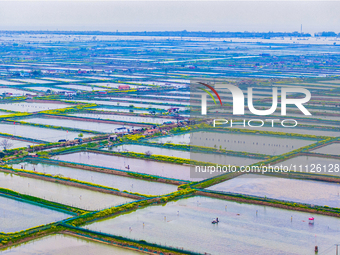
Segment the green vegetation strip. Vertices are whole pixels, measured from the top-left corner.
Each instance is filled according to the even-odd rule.
[[[70,214],[79,215],[89,212],[90,211],[85,210],[75,207],[62,204],[55,202],[50,201],[36,197],[19,193],[10,189],[0,188],[0,196],[4,196],[12,199],[16,199],[27,203],[33,204],[55,210]]]

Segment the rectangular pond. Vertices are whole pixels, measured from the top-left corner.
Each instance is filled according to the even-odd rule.
[[[326,206],[340,208],[340,185],[337,183],[330,183],[318,181],[272,177],[271,176],[250,174],[245,174],[232,179],[212,186],[206,189],[216,191],[220,191],[237,193],[257,196],[289,201],[322,206]]]
[[[4,137],[0,137],[0,148],[1,150],[4,149],[4,144],[6,144],[7,148],[7,150],[12,149],[24,147],[27,147],[33,145],[37,145],[37,143],[26,142],[24,141],[13,139],[9,139]],[[8,140],[7,141],[7,142],[4,141]]]
[[[332,144],[324,146],[320,148],[311,151],[309,152],[318,153],[334,155],[340,155],[340,143],[332,143]]]
[[[209,162],[218,164],[223,165],[239,165],[241,161],[243,165],[249,165],[260,161],[260,159],[254,159],[246,157],[227,156],[222,154],[212,153],[206,153],[187,151],[178,150],[156,147],[152,146],[148,146],[133,144],[123,145],[114,147],[106,148],[103,150],[116,151],[128,151],[142,153],[151,152],[152,155],[163,155],[173,157],[183,158],[205,162]]]
[[[49,118],[28,118],[24,119],[21,119],[21,121],[32,123],[40,124],[57,126],[87,130],[109,133],[114,133],[116,128],[124,127],[129,128],[131,128],[131,126],[112,124],[95,122],[95,121],[70,120],[69,119]]]
[[[16,254],[19,255],[45,254],[52,255],[65,255],[69,254],[76,255],[88,255],[93,254],[108,255],[117,254],[126,255],[130,255],[145,254],[140,252],[115,246],[102,243],[90,240],[69,235],[61,234],[53,234],[48,236],[47,236],[26,242],[18,245],[12,246],[4,250],[0,251],[0,254],[5,255],[9,254],[12,255]]]
[[[211,132],[192,132],[190,140],[191,145],[195,145],[199,146],[220,148],[228,150],[237,151],[241,151],[253,153],[257,153],[271,155],[279,155],[299,148],[305,146],[309,145],[317,141],[309,140],[292,138],[284,137],[277,137],[253,134],[237,134],[233,133]]]
[[[291,133],[302,134],[320,136],[335,136],[333,137],[339,136],[339,131],[325,130],[314,128],[306,129],[298,128],[298,126],[295,128],[289,128],[269,127],[264,127],[258,128],[244,127],[240,125],[238,125],[234,127],[237,128],[241,128],[254,130],[265,131],[276,132]]]
[[[187,134],[175,135],[174,135],[162,137],[153,138],[148,140],[150,142],[161,143],[165,144],[163,143],[183,144],[187,144],[186,145],[190,144],[190,133],[185,133]]]
[[[153,104],[147,103],[141,103],[121,102],[116,102],[105,100],[72,100],[75,101],[85,103],[92,103],[100,105],[122,106],[128,106],[132,105],[135,107],[145,108],[150,109],[154,108],[157,109],[169,109],[173,107],[179,108],[180,111],[188,109],[188,107],[185,107],[173,105],[169,103],[168,105]]]
[[[166,122],[171,122],[176,123],[177,121],[176,119],[168,118],[147,117],[131,116],[117,115],[107,114],[103,114],[83,113],[79,113],[75,114],[68,114],[71,116],[81,117],[97,119],[111,120],[120,121],[125,122],[123,121],[130,122],[145,123],[162,124]]]
[[[36,139],[49,142],[57,142],[61,139],[72,140],[77,137],[78,137],[79,133],[80,132],[75,132],[48,128],[38,127],[25,125],[11,124],[0,124],[0,132],[2,133],[11,134],[16,136],[20,136],[29,138]],[[95,135],[91,134],[83,133],[84,137],[90,137]]]
[[[97,153],[87,152],[77,152],[73,153],[55,156],[55,159],[77,163],[86,164],[123,170],[160,176],[170,178],[186,180],[193,180],[190,176],[190,167],[176,164],[158,162],[154,161],[135,158],[130,158],[119,156],[101,154]]]
[[[198,196],[184,199],[174,202],[170,202],[165,205],[151,206],[127,214],[93,223],[84,226],[85,228],[135,239],[184,249],[204,253],[220,255],[231,254],[314,254],[314,247],[318,244],[320,254],[335,244],[340,237],[340,224],[338,218],[286,210],[258,205],[246,204]],[[315,216],[315,224],[310,226],[307,219],[311,216]],[[218,224],[211,223],[217,216],[219,220]]]
[[[0,196],[0,216],[2,220],[0,222],[0,232],[15,232],[41,225],[62,220],[73,216],[71,215],[54,210],[24,202]]]
[[[95,108],[92,110],[101,111],[106,111],[123,112],[130,112],[132,109],[132,112],[139,113],[150,113],[151,110],[141,110],[133,108],[131,109],[115,108]]]
[[[93,86],[91,86],[75,85],[57,85],[57,87],[63,88],[76,90],[89,91],[102,91],[107,89]]]
[[[78,180],[101,185],[118,189],[122,191],[125,190],[131,192],[136,192],[141,194],[156,195],[168,194],[177,190],[177,186],[158,182],[154,182],[132,178],[97,172],[80,169],[61,166],[49,164],[41,163],[22,162],[17,164],[12,164],[13,168],[21,169],[21,167],[28,170],[33,170],[38,172],[67,177]]]
[[[276,164],[276,166],[283,167],[285,167],[292,170],[296,169],[296,172],[308,173],[317,174],[324,174],[331,175],[340,176],[340,159],[324,158],[320,157],[306,156],[297,156]]]
[[[20,193],[38,197],[55,202],[88,210],[98,210],[107,208],[129,202],[133,201],[132,199],[104,193],[76,187],[41,180],[33,178],[24,177],[13,174],[11,174],[0,172],[0,187],[10,189]]]
[[[33,93],[29,91],[19,90],[20,89],[6,88],[0,88],[0,94],[7,93],[11,93],[12,95],[10,96],[22,96],[27,94],[36,95],[36,93]]]
[[[58,109],[63,108],[70,107],[73,105],[68,104],[64,104],[44,103],[34,103],[24,102],[21,102],[17,103],[6,103],[0,104],[0,109],[22,112],[37,112],[47,110]]]

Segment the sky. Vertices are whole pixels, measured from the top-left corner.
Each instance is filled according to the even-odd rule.
[[[310,33],[328,31],[340,32],[340,1],[94,1],[0,1],[0,30],[51,30],[118,31],[122,32],[137,31],[226,31],[287,32],[300,31],[302,23],[302,31]]]

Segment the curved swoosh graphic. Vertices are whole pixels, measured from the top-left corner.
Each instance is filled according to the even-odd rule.
[[[210,92],[207,90],[203,88],[198,88],[204,91],[208,94],[210,95],[210,96],[213,100],[215,104],[216,105],[217,105],[216,101],[211,93],[212,92]]]
[[[207,84],[200,82],[198,82],[198,83],[207,87],[213,91],[218,98],[220,102],[221,106],[223,106],[221,99],[219,95],[213,87]]]

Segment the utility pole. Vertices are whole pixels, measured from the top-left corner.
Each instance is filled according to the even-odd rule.
[[[336,244],[336,255],[338,255],[338,244]]]

